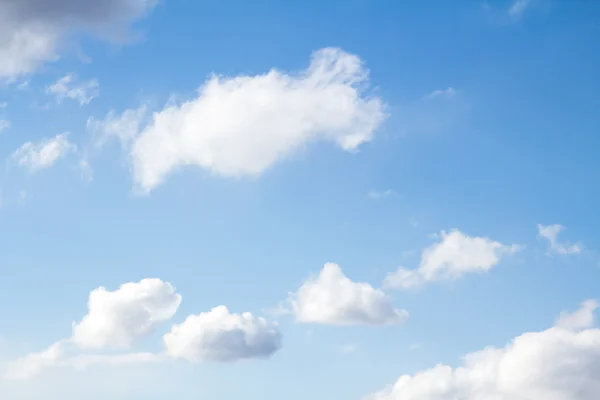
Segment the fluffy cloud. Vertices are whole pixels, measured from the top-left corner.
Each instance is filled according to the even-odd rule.
[[[212,76],[199,90],[197,97],[181,104],[170,104],[161,111],[154,113],[149,122],[133,135],[128,128],[126,136],[135,136],[129,147],[135,183],[146,192],[162,183],[171,172],[183,166],[197,166],[223,176],[232,177],[257,176],[274,164],[310,143],[320,141],[333,142],[345,151],[352,151],[373,138],[375,131],[386,117],[382,101],[375,97],[365,97],[361,90],[368,85],[368,73],[359,57],[335,48],[326,48],[313,53],[309,68],[297,74],[287,74],[273,69],[264,75],[228,77]],[[118,123],[113,115],[107,120],[107,126],[124,126],[135,127],[135,123]],[[135,114],[128,111],[121,118],[130,121]]]
[[[410,270],[401,267],[395,272],[387,276],[384,282],[384,286],[393,288],[406,289],[417,287],[427,282],[449,279],[456,279],[465,274],[481,272],[485,272],[496,266],[503,256],[516,253],[521,247],[517,245],[505,245],[485,237],[473,237],[466,235],[458,230],[448,232],[442,231],[439,236],[440,240],[427,248],[423,251],[418,269]]]
[[[77,102],[82,106],[90,103],[93,99],[99,95],[99,84],[96,80],[92,80],[80,83],[75,83],[75,76],[72,74],[68,74],[47,87],[47,93],[54,95],[58,102],[60,102],[65,99],[71,99]]]
[[[12,154],[11,158],[17,162],[20,166],[25,167],[34,172],[38,170],[50,167],[61,158],[71,152],[76,151],[77,147],[68,140],[68,133],[63,133],[49,139],[44,139],[36,143],[30,142],[26,142]]]
[[[122,284],[119,289],[111,292],[102,287],[96,289],[90,293],[88,304],[88,313],[81,321],[73,326],[73,335],[72,340],[78,347],[86,349],[113,348],[128,348],[138,339],[150,333],[160,324],[172,318],[181,303],[181,297],[172,285],[157,279],[145,279],[139,282]]]
[[[563,226],[556,224],[545,226],[538,224],[538,232],[539,236],[549,241],[551,251],[555,253],[564,255],[571,254],[577,254],[581,252],[582,248],[581,244],[571,244],[567,242],[561,244],[558,240],[558,235],[564,228]]]
[[[116,291],[109,291],[102,287],[93,290],[90,294],[88,302],[88,312],[79,323],[73,323],[73,332],[72,337],[58,341],[44,351],[27,355],[8,364],[2,376],[6,379],[28,379],[49,368],[66,367],[84,368],[93,364],[116,365],[153,362],[161,360],[161,356],[149,353],[101,354],[78,354],[78,350],[127,349],[137,340],[150,333],[160,324],[172,318],[181,303],[181,297],[172,285],[159,279],[145,279],[140,281],[123,284]]]
[[[224,306],[219,306],[207,312],[189,316],[182,324],[174,325],[171,331],[164,336],[164,344],[168,355],[175,358],[179,358],[194,362],[229,362],[244,359],[268,357],[281,348],[281,334],[275,326],[269,323],[265,319],[256,317],[249,313],[233,314]]]
[[[402,324],[408,317],[408,312],[394,307],[390,299],[382,290],[374,288],[367,283],[354,282],[344,275],[340,267],[333,263],[327,263],[317,277],[308,279],[290,298],[291,310],[299,322],[338,325],[368,325],[377,326]]]
[[[95,1],[67,0],[0,0],[0,79],[13,79],[19,76],[33,72],[43,63],[57,60],[59,56],[59,49],[63,40],[74,30],[83,30],[107,37],[120,34],[126,28],[127,24],[143,15],[156,4],[157,0],[117,0]]]
[[[157,326],[172,318],[180,306],[181,298],[172,285],[159,279],[145,279],[138,282],[125,283],[112,292],[100,287],[89,293],[88,312],[79,323],[73,323],[73,332],[71,337],[57,342],[44,351],[27,355],[4,366],[2,378],[10,380],[20,380],[32,378],[47,369],[68,367],[82,369],[95,365],[113,366],[160,362],[170,359],[181,359],[193,362],[230,362],[243,359],[266,358],[280,349],[282,337],[276,325],[249,313],[237,314],[230,313],[224,305],[207,312],[189,316],[182,324],[175,325],[163,338],[164,353],[131,352],[132,345],[141,338],[153,332]],[[128,350],[124,352],[106,352],[106,350]]]
[[[593,313],[597,306],[596,302],[586,302],[578,312],[578,324],[557,325],[544,331],[525,333],[515,338],[506,346],[502,348],[491,347],[465,356],[462,366],[455,368],[445,365],[440,365],[413,375],[402,375],[391,388],[367,397],[371,400],[546,400],[596,400],[600,391],[600,329],[593,328]],[[563,320],[568,314],[563,314]]]

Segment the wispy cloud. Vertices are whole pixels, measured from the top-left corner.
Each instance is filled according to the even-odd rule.
[[[44,139],[36,143],[30,142],[26,142],[12,154],[11,159],[15,160],[19,166],[25,167],[34,172],[38,170],[50,167],[61,158],[71,152],[76,151],[77,147],[68,140],[69,133],[63,133],[49,139]]]
[[[399,197],[399,195],[394,191],[390,189],[386,189],[388,190],[376,191],[378,190],[372,190],[367,193],[367,196],[372,199],[382,199],[390,197]]]
[[[582,245],[578,243],[572,244],[568,242],[562,242],[562,243],[558,241],[558,234],[565,229],[562,225],[556,224],[545,226],[538,223],[538,233],[539,237],[543,238],[549,241],[551,251],[557,254],[567,255],[570,254],[577,254],[581,253],[582,249]]]
[[[89,104],[94,98],[98,97],[99,93],[99,84],[95,79],[84,82],[76,83],[76,77],[72,74],[68,74],[47,87],[47,93],[55,96],[58,102],[60,102],[65,99],[71,99],[78,102],[81,106]]]
[[[348,355],[356,352],[357,348],[358,347],[354,344],[346,344],[348,345],[344,345],[339,348],[339,353],[342,355]]]
[[[511,5],[507,11],[510,18],[514,20],[517,20],[521,18],[525,12],[532,4],[535,0],[515,0]]]
[[[0,119],[0,133],[9,128],[10,128],[11,124],[10,121],[2,119]]]
[[[457,91],[453,88],[451,87],[447,87],[449,88],[435,90],[425,95],[425,98],[429,99],[433,99],[443,97],[449,98],[453,97],[457,95]]]

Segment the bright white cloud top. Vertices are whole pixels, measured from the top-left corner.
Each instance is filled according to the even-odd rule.
[[[188,316],[183,323],[173,325],[170,331],[163,336],[164,353],[132,352],[132,347],[141,339],[152,334],[161,325],[173,318],[181,303],[182,297],[170,283],[154,278],[135,282],[125,283],[112,292],[101,286],[89,293],[88,312],[79,323],[73,323],[73,333],[71,337],[57,341],[45,350],[22,357],[4,366],[2,378],[9,380],[29,380],[49,368],[68,367],[83,369],[93,365],[106,365],[111,366],[163,362],[169,359],[178,359],[194,362],[232,362],[240,360],[269,358],[282,347],[282,335],[275,324],[247,312],[240,314],[230,313],[226,306],[215,307],[211,311]]]
[[[477,237],[469,236],[456,229],[449,232],[443,231],[437,236],[440,240],[423,250],[419,267],[413,270],[402,268],[387,276],[384,282],[385,287],[401,289],[409,289],[418,287],[428,282],[444,280],[455,280],[466,274],[487,272],[496,266],[504,256],[513,254],[520,250],[521,246],[515,244],[511,245],[506,245],[485,237]]]
[[[102,287],[94,290],[90,293],[88,304],[88,314],[78,323],[74,324],[72,341],[79,347],[85,349],[116,348],[129,348],[136,340],[149,334],[159,325],[171,319],[178,309],[181,302],[181,297],[172,285],[157,279],[145,279],[136,283],[126,283],[116,290],[111,292]]]
[[[368,397],[369,400],[536,400],[544,399],[555,400],[596,400],[600,391],[600,329],[593,328],[594,312],[598,305],[593,301],[586,301],[572,318],[565,313],[556,325],[544,331],[524,333],[502,348],[491,347],[469,354],[464,357],[462,366],[454,368],[447,365],[439,365],[431,369],[419,372],[413,375],[403,375],[390,388]],[[562,324],[565,319],[575,320],[579,323]]]
[[[291,310],[298,322],[334,325],[367,325],[374,326],[397,325],[404,323],[410,317],[407,311],[396,308],[389,297],[381,289],[377,289],[365,282],[354,282],[344,275],[339,265],[332,263],[327,263],[320,272],[318,276],[309,278],[297,291],[290,296]]]
[[[332,142],[345,151],[352,151],[373,138],[376,130],[386,117],[384,102],[377,97],[365,97],[363,89],[367,87],[369,75],[360,58],[336,48],[326,48],[315,52],[307,69],[297,74],[288,74],[274,69],[263,75],[229,77],[213,76],[199,89],[197,97],[181,104],[170,104],[162,110],[154,113],[146,125],[141,124],[142,115],[132,110],[124,111],[121,122],[111,113],[105,121],[106,134],[121,137],[134,138],[129,147],[135,183],[144,191],[150,191],[165,180],[170,173],[183,166],[197,166],[219,175],[229,177],[257,177],[271,166],[308,144],[321,141]],[[94,129],[102,131],[101,121],[94,121]],[[141,127],[139,133],[133,130]]]

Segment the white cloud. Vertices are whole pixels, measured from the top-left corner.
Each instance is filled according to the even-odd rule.
[[[77,102],[82,106],[88,104],[99,95],[99,83],[95,80],[90,80],[85,82],[79,83],[74,82],[76,77],[72,74],[68,74],[46,88],[47,93],[54,95],[58,102],[60,102],[65,99],[71,99]]]
[[[594,322],[594,312],[600,306],[596,300],[587,300],[582,302],[579,310],[573,313],[565,312],[561,313],[558,318],[555,325],[558,327],[570,330],[584,329],[593,326]]]
[[[571,244],[567,242],[561,244],[558,240],[558,235],[564,228],[563,226],[556,224],[546,226],[539,224],[537,224],[539,236],[548,240],[550,244],[550,249],[555,253],[564,255],[571,254],[579,254],[583,247],[579,244]]]
[[[81,174],[81,176],[85,181],[90,182],[93,180],[94,176],[94,171],[87,158],[82,158],[78,164],[78,168]]]
[[[154,363],[163,361],[165,358],[160,355],[152,353],[126,353],[124,354],[85,354],[71,357],[60,362],[58,366],[65,367],[71,367],[82,370],[94,365],[121,366],[125,365],[138,364]]]
[[[375,200],[382,199],[393,196],[398,196],[393,190],[390,189],[381,191],[372,190],[367,193],[368,198],[375,199]]]
[[[73,325],[73,333],[72,342],[82,349],[117,348],[128,348],[138,339],[150,333],[160,324],[172,318],[181,303],[181,297],[172,285],[157,279],[145,279],[136,283],[128,283],[121,285],[119,289],[111,292],[102,287],[96,289],[90,293],[88,304],[88,314],[78,323]]]
[[[339,348],[339,353],[342,355],[349,355],[355,353],[357,350],[357,346],[354,344],[346,344],[348,345],[344,345]]]
[[[89,354],[69,355],[73,351],[69,347],[69,343],[65,341],[61,341],[54,344],[47,349],[41,352],[31,354],[16,360],[6,365],[3,370],[2,379],[6,380],[21,381],[30,379],[35,377],[48,369],[55,368],[74,368],[79,370],[83,370],[91,366],[102,365],[111,367],[138,364],[155,363],[165,360],[161,355],[150,353],[101,354]]]
[[[520,19],[527,9],[532,5],[533,1],[534,0],[515,0],[511,5],[508,10],[508,14],[512,19],[516,20]]]
[[[156,4],[157,0],[118,0],[96,1],[64,0],[1,0],[0,5],[0,79],[14,80],[22,75],[32,73],[44,63],[58,60],[60,47],[63,42],[74,31],[86,31],[105,38],[114,39],[120,38],[130,22],[142,16]]]
[[[73,333],[71,338],[60,340],[44,351],[27,355],[8,364],[2,376],[6,379],[30,379],[48,368],[71,367],[82,369],[94,364],[111,365],[119,365],[160,361],[162,356],[148,353],[102,354],[72,354],[82,350],[129,349],[135,341],[151,333],[157,326],[173,317],[181,302],[181,297],[172,285],[159,279],[144,279],[138,282],[122,284],[116,291],[109,291],[101,286],[90,293],[88,303],[88,312],[79,323],[73,323]]]
[[[2,376],[4,379],[15,380],[21,380],[30,378],[38,374],[47,368],[54,367],[63,355],[62,343],[57,342],[44,351],[28,355],[14,361],[4,368]]]
[[[352,151],[373,138],[376,130],[386,117],[384,104],[378,97],[366,97],[362,90],[368,86],[368,73],[359,57],[346,53],[339,49],[327,48],[315,52],[307,69],[297,74],[288,74],[273,69],[264,75],[231,77],[211,76],[199,90],[197,97],[181,104],[170,104],[162,110],[153,114],[150,122],[137,134],[129,147],[135,183],[142,190],[149,191],[164,181],[170,173],[184,166],[197,166],[226,177],[256,177],[276,163],[311,143],[321,141],[333,142],[345,151]],[[122,126],[112,116],[109,120],[113,126]],[[126,112],[121,118],[128,120],[133,115]],[[131,128],[136,124],[124,123]],[[130,128],[125,136],[130,137]]]
[[[573,400],[596,400],[600,391],[600,329],[592,328],[594,307],[585,304],[578,313],[585,314],[585,323],[574,326],[555,326],[544,331],[525,333],[513,339],[511,343],[502,348],[489,347],[480,351],[466,355],[461,366],[456,368],[446,365],[439,365],[431,369],[419,372],[413,375],[403,375],[389,388],[366,398],[373,400]]]
[[[433,99],[441,97],[444,98],[451,98],[455,96],[456,96],[457,92],[454,88],[450,87],[447,87],[449,88],[435,90],[432,92],[426,95],[425,98],[429,99]]]
[[[128,146],[139,132],[146,116],[147,110],[146,105],[136,109],[127,110],[120,115],[116,115],[112,110],[103,120],[98,120],[92,117],[87,120],[87,130],[96,136],[97,145],[100,146],[112,138],[118,139],[123,146]]]
[[[310,278],[301,286],[297,292],[290,295],[291,311],[299,322],[338,325],[368,325],[377,326],[402,324],[408,317],[408,312],[394,307],[390,299],[382,290],[373,288],[369,283],[354,282],[344,275],[340,267],[333,263],[327,263],[317,277]]]
[[[2,119],[0,119],[0,133],[4,131],[5,130],[9,129],[11,125],[10,121]]]
[[[6,102],[0,102],[0,109],[3,109],[8,107],[8,103]]]
[[[50,167],[61,158],[71,152],[76,151],[77,147],[68,140],[68,133],[57,134],[54,138],[48,139],[44,139],[36,143],[28,142],[24,144],[12,154],[11,158],[17,162],[20,166],[29,168],[31,172]]]
[[[224,306],[217,307],[208,312],[190,316],[181,324],[173,325],[169,333],[163,335],[164,353],[133,352],[131,348],[139,339],[152,333],[160,325],[173,317],[181,302],[181,297],[172,285],[159,279],[144,279],[138,282],[124,284],[114,291],[109,291],[101,286],[90,293],[88,304],[88,312],[79,323],[73,323],[73,335],[69,338],[60,340],[44,351],[28,355],[4,365],[2,378],[8,380],[22,380],[32,378],[49,368],[69,368],[84,369],[94,365],[115,366],[164,362],[169,359],[182,359],[194,362],[230,362],[244,359],[267,358],[281,348],[281,335],[276,325],[249,313],[233,314]],[[126,350],[126,352],[117,352],[113,350]]]
[[[413,271],[401,267],[395,272],[387,276],[384,282],[384,286],[392,288],[406,289],[418,287],[427,282],[451,279],[456,279],[465,274],[484,272],[488,271],[497,265],[503,256],[513,254],[521,249],[519,245],[505,245],[485,237],[471,237],[457,230],[449,232],[443,231],[439,234],[440,241],[426,248],[422,253],[419,267]]]
[[[173,326],[171,331],[164,336],[164,344],[168,355],[175,358],[179,358],[194,362],[230,362],[245,359],[268,357],[280,349],[281,345],[281,334],[275,325],[268,323],[265,319],[256,317],[249,313],[233,314],[224,306],[214,307],[211,311],[189,316],[182,324]]]

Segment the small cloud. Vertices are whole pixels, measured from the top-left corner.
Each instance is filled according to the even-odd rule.
[[[348,355],[356,352],[357,348],[357,346],[353,344],[346,344],[348,345],[341,346],[339,349],[339,353],[342,355]]]
[[[571,330],[578,330],[593,327],[595,319],[595,311],[599,308],[599,304],[596,300],[590,299],[581,303],[580,308],[574,312],[562,312],[557,319],[555,325],[564,329]]]
[[[306,323],[345,326],[356,325],[379,326],[402,325],[408,318],[410,314],[406,311],[395,307],[390,297],[380,289],[376,289],[366,282],[354,282],[343,273],[339,265],[332,263],[326,263],[318,276],[309,278],[295,293],[291,293],[288,300],[297,322]]]
[[[420,287],[428,282],[457,279],[467,274],[487,272],[499,264],[502,258],[520,251],[522,247],[518,245],[505,245],[485,237],[475,237],[467,235],[457,230],[448,232],[444,231],[434,236],[437,242],[424,249],[422,253],[419,267],[415,269],[398,268],[395,272],[388,274],[384,281],[384,287],[400,289],[412,289]]]
[[[511,5],[507,11],[510,18],[514,20],[517,20],[521,18],[525,12],[532,4],[535,0],[515,0]]]
[[[30,82],[28,81],[23,81],[17,85],[17,90],[23,91],[29,89],[30,85]]]
[[[373,190],[369,191],[367,194],[368,197],[372,199],[382,199],[390,197],[400,197],[397,193],[392,190],[388,189],[388,190],[379,191]]]
[[[3,109],[8,107],[8,103],[6,102],[0,102],[0,109]]]
[[[557,254],[567,255],[570,254],[577,254],[581,253],[583,245],[577,243],[573,244],[566,242],[562,242],[562,243],[558,241],[558,235],[564,228],[562,225],[556,224],[545,226],[538,223],[538,233],[539,237],[543,238],[549,241],[551,251]]]
[[[78,102],[81,106],[89,104],[94,98],[98,97],[99,93],[99,83],[95,80],[91,80],[77,84],[75,82],[75,76],[72,74],[68,74],[46,88],[47,93],[55,96],[58,102],[68,98]]]
[[[36,143],[30,142],[25,143],[11,155],[11,159],[16,160],[19,166],[26,167],[33,172],[50,167],[61,158],[69,153],[77,150],[77,147],[68,140],[68,133],[63,133],[49,139],[44,139]]]
[[[266,359],[278,351],[282,344],[282,335],[275,324],[269,322],[263,318],[254,316],[248,312],[240,314],[231,313],[226,306],[218,306],[207,312],[188,316],[183,323],[174,325],[169,333],[164,335],[163,341],[167,355],[176,359],[183,359],[194,363],[199,362],[231,362],[249,359]]]
[[[9,129],[11,126],[11,125],[10,121],[2,119],[0,119],[0,133],[4,131],[5,130]]]
[[[421,349],[422,349],[423,345],[420,343],[413,343],[415,344],[411,344],[408,348],[409,351],[417,351]]]
[[[445,98],[451,98],[457,95],[457,91],[453,88],[451,87],[447,87],[449,88],[435,90],[432,92],[426,95],[425,96],[426,99]]]

